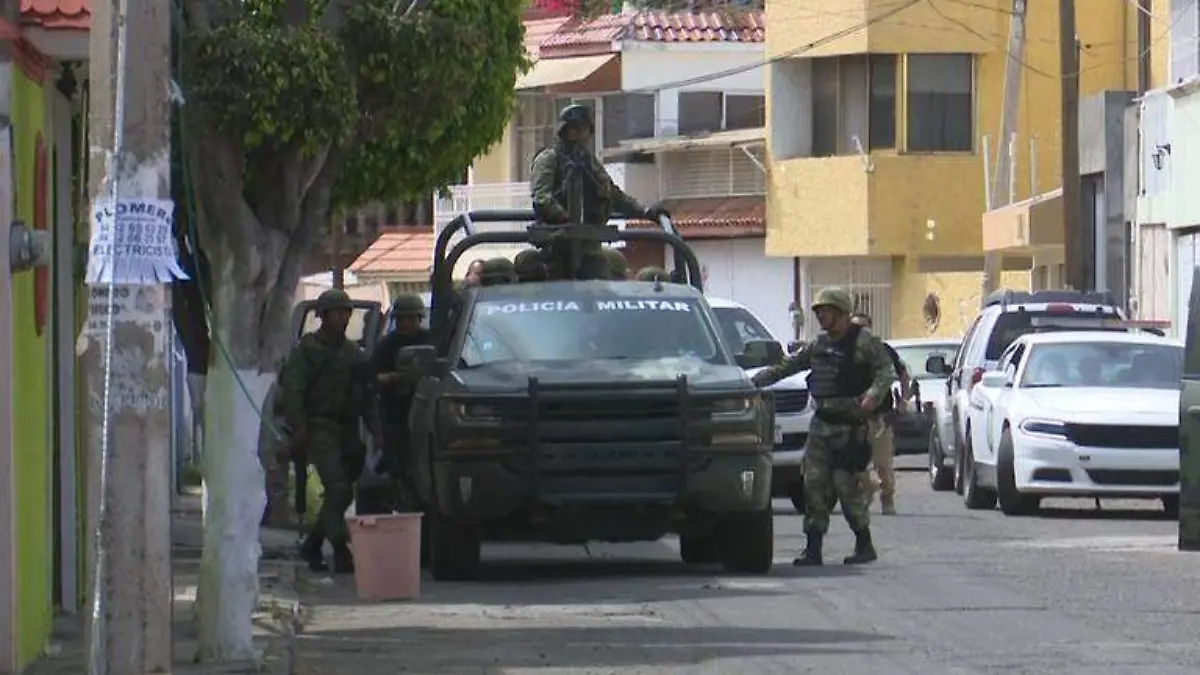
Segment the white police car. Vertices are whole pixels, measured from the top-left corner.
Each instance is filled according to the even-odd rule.
[[[775,395],[776,419],[772,488],[773,496],[790,498],[797,511],[803,512],[803,480],[801,465],[812,415],[806,382],[808,371],[803,371],[768,387]],[[708,296],[707,300],[720,325],[724,337],[734,352],[740,352],[746,341],[755,340],[779,341],[748,308],[734,301]],[[752,375],[763,368],[756,368],[748,371]]]

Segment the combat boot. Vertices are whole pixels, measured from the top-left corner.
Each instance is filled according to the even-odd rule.
[[[323,572],[328,571],[329,567],[324,558],[323,549],[324,537],[318,534],[310,534],[301,544],[299,548],[299,555],[308,565],[310,571],[317,572]]]
[[[348,546],[345,543],[334,545],[333,558],[333,572],[336,574],[352,574],[355,568],[352,554]]]
[[[856,538],[854,554],[845,558],[843,562],[848,565],[866,564],[875,561],[878,557],[873,545],[870,533],[869,528],[864,528],[863,530],[855,532]]]
[[[806,547],[802,555],[793,561],[793,565],[798,567],[811,566],[819,566],[823,565],[823,541],[824,533],[816,532],[809,532],[807,535]]]

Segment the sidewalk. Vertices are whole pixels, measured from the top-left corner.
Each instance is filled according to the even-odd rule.
[[[198,495],[187,494],[177,497],[173,510],[172,537],[173,553],[174,604],[173,611],[174,665],[171,672],[176,675],[262,672],[250,664],[215,666],[196,665],[194,659],[197,647],[193,613],[202,538],[201,502]],[[260,612],[255,618],[256,640],[265,657],[266,672],[289,672],[277,621],[270,611],[272,607],[292,606],[297,600],[297,564],[289,559],[295,551],[296,534],[292,531],[263,529],[259,537],[263,547],[263,558],[260,564]],[[46,656],[27,670],[27,675],[80,675],[87,671],[84,626],[86,615],[59,618]]]

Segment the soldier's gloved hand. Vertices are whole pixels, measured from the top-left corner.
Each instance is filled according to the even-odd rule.
[[[671,214],[668,210],[659,205],[655,205],[646,209],[644,213],[645,218],[654,222],[659,222],[662,217],[670,218]]]

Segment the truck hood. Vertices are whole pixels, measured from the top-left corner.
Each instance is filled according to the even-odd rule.
[[[467,369],[459,368],[452,375],[464,389],[479,393],[517,393],[527,390],[529,377],[535,377],[543,384],[591,383],[617,385],[624,383],[657,380],[673,380],[680,375],[686,375],[691,389],[744,390],[752,387],[745,372],[735,365],[714,365],[698,359],[684,357],[646,360],[614,359],[562,362],[500,362]]]
[[[810,372],[809,370],[804,370],[793,375],[783,379],[768,387],[768,389],[795,390],[807,390],[807,378]],[[746,371],[746,374],[751,377],[767,368],[753,368]]]

